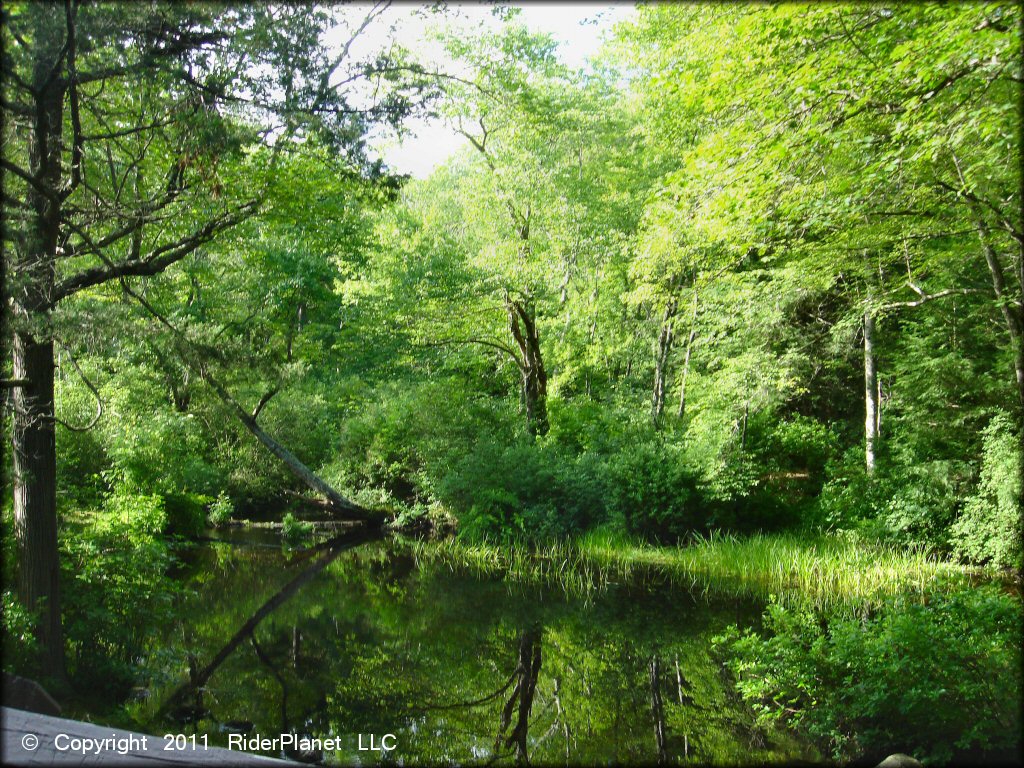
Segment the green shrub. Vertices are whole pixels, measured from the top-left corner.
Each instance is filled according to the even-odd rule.
[[[3,670],[30,677],[35,673],[39,647],[34,632],[34,622],[32,613],[25,608],[12,590],[3,590]]]
[[[512,435],[503,431],[496,415],[501,409],[488,399],[461,389],[458,382],[442,381],[425,384],[381,387],[358,412],[345,420],[333,459],[323,469],[324,479],[353,495],[373,489],[385,507],[410,506],[437,501],[436,487],[456,464],[473,453],[475,442],[501,432],[505,444],[512,442]]]
[[[691,533],[706,530],[709,523],[708,509],[697,496],[696,481],[685,465],[682,453],[671,446],[652,443],[642,443],[616,454],[609,459],[607,495],[609,512],[613,521],[618,521],[628,533],[654,539],[673,540]]]
[[[555,484],[555,471],[541,456],[535,445],[526,443],[504,447],[489,439],[482,439],[473,452],[458,462],[446,476],[440,478],[437,489],[442,503],[455,511],[459,521],[459,533],[463,538],[499,540],[517,538],[538,538],[541,529],[549,529],[557,512],[551,492]]]
[[[210,453],[209,437],[193,414],[175,411],[163,403],[152,403],[142,389],[142,382],[111,394],[110,419],[101,423],[100,430],[103,448],[112,465],[105,475],[109,486],[142,493],[210,493],[222,484],[220,474],[207,458]]]
[[[933,593],[922,603],[904,597],[892,599],[872,617],[826,619],[809,609],[788,608],[773,602],[764,615],[765,636],[734,628],[714,640],[736,679],[739,694],[753,706],[761,723],[781,720],[805,731],[840,762],[863,756],[872,760],[899,751],[926,761],[944,762],[954,758],[1018,748],[1021,740],[1019,628],[1022,616],[1020,602],[993,586],[949,594]]]
[[[117,532],[133,541],[144,540],[162,533],[166,530],[168,523],[164,497],[159,494],[148,495],[127,493],[120,491],[108,496],[104,503],[104,513],[97,521],[97,531],[102,534]]]
[[[581,533],[604,517],[603,480],[603,463],[591,453],[576,457],[564,454],[550,441],[525,441],[504,446],[489,438],[480,441],[472,452],[460,460],[437,484],[437,493],[442,504],[458,516],[460,537],[471,539],[509,540],[514,539],[540,540],[563,537]]]
[[[887,489],[878,477],[872,478],[866,474],[863,447],[857,446],[846,451],[844,455],[827,463],[825,470],[826,480],[821,489],[817,502],[817,508],[813,516],[813,526],[825,531],[858,529],[867,521],[874,520],[878,512],[886,503]]]
[[[177,493],[135,494],[119,490],[107,497],[104,503],[104,513],[97,521],[100,530],[116,529],[128,534],[131,538],[142,538],[164,534],[178,535],[193,538],[201,534],[205,523],[204,505],[210,498],[201,495]]]
[[[1022,570],[1021,517],[1022,502],[1021,445],[1010,420],[1004,414],[994,417],[984,432],[984,449],[980,481],[977,491],[968,501],[961,517],[952,525],[951,532],[955,551],[965,559],[1001,567],[1013,567]]]
[[[770,422],[763,428],[766,434],[763,440],[758,440],[760,430],[752,429],[748,444],[754,449],[762,446],[762,460],[772,472],[798,471],[807,473],[811,479],[823,477],[827,462],[837,452],[837,439],[827,426],[809,417],[795,416],[787,420]],[[761,426],[760,420],[751,420],[752,425]]]
[[[285,543],[289,546],[295,546],[300,544],[307,540],[313,531],[313,525],[311,523],[297,519],[290,511],[284,517],[282,523],[282,537]]]
[[[230,498],[223,489],[214,500],[209,504],[208,513],[208,520],[214,527],[219,527],[229,522],[234,513],[234,506]]]
[[[884,535],[898,542],[931,544],[948,551],[947,530],[955,518],[960,497],[961,481],[970,473],[966,463],[953,461],[929,461],[902,468],[897,481],[890,482],[894,488],[879,517],[884,526]]]
[[[138,658],[145,653],[155,634],[173,618],[175,599],[181,588],[167,574],[174,560],[162,534],[166,521],[163,496],[140,496],[121,493],[107,498],[103,511],[65,525],[60,536],[64,624],[68,653],[68,670],[75,688],[101,700],[123,698],[137,681],[140,670]]]
[[[102,476],[109,468],[109,461],[95,431],[77,432],[64,429],[56,431],[57,469],[57,486],[60,492],[81,505],[92,505],[99,504],[106,486]]]

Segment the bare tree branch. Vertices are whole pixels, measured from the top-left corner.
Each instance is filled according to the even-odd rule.
[[[929,294],[926,294],[916,285],[908,281],[906,285],[920,297],[915,300],[896,302],[892,302],[882,305],[879,309],[883,311],[899,308],[908,308],[917,307],[934,300],[954,295],[966,295],[984,293],[982,289],[970,288],[948,289]]]
[[[65,5],[67,30],[66,47],[66,56],[68,75],[68,90],[72,129],[71,181],[67,188],[61,193],[61,199],[67,199],[82,182],[82,169],[84,153],[78,91],[76,64],[76,28],[72,4],[72,0],[66,0]]]
[[[454,338],[438,340],[430,342],[420,342],[413,345],[419,347],[433,347],[468,344],[475,344],[499,350],[512,358],[520,369],[524,369],[524,364],[520,359],[518,354],[510,348],[498,342],[483,339],[468,337],[470,338]]]
[[[94,428],[102,416],[103,412],[103,402],[98,390],[87,377],[81,369],[70,350],[62,341],[56,340],[67,356],[75,370],[83,382],[95,397],[97,405],[97,410],[92,420],[86,425],[82,427],[73,426],[65,422],[61,419],[55,416],[54,420],[70,431],[75,432],[85,432]]]
[[[279,392],[280,388],[279,386],[275,386],[264,394],[259,401],[252,412],[251,417],[255,422],[261,412],[274,396]]]
[[[198,230],[186,237],[159,247],[145,257],[117,263],[106,260],[106,266],[88,269],[61,281],[55,286],[50,298],[50,306],[83,289],[104,283],[115,278],[130,276],[144,276],[157,274],[211,240],[219,233],[240,222],[260,205],[260,200],[253,200],[233,211],[210,221]],[[75,230],[81,235],[83,230]]]
[[[14,174],[28,183],[44,196],[53,202],[59,204],[59,198],[56,192],[47,185],[40,181],[27,171],[16,165],[5,158],[0,158],[0,166]]]

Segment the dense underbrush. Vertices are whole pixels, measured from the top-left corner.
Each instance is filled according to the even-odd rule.
[[[760,724],[783,722],[808,734],[830,757],[842,763],[865,757],[875,762],[892,753],[908,753],[928,764],[984,761],[1009,762],[1018,757],[1022,746],[1020,629],[1022,618],[1021,601],[995,585],[966,590],[892,596],[871,613],[860,617],[830,615],[805,606],[786,606],[774,601],[765,612],[763,632],[733,628],[716,639],[718,651],[735,678],[738,692],[754,709]]]

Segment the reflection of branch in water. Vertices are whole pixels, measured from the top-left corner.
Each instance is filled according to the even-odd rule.
[[[548,730],[536,741],[535,748],[545,742],[549,736],[561,727],[564,736],[566,764],[568,764],[571,754],[570,748],[571,736],[571,728],[562,705],[560,693],[561,689],[561,678],[555,676],[552,699],[545,708],[545,712],[553,703],[556,713]]]
[[[267,668],[270,673],[277,681],[281,687],[281,725],[280,732],[283,734],[289,732],[287,710],[288,689],[287,684],[283,677],[281,676],[272,662],[266,655],[258,643],[254,632],[249,638],[256,655],[260,662]]]
[[[190,692],[201,689],[220,665],[224,663],[243,641],[249,637],[261,621],[277,609],[322,571],[343,552],[367,542],[380,538],[380,532],[360,529],[335,538],[325,543],[329,545],[328,551],[308,568],[298,575],[264,603],[242,626],[220,650],[210,663],[190,677],[189,682],[181,685],[166,699],[160,708],[159,713],[164,714]]]
[[[512,684],[518,673],[518,667],[507,679],[505,683],[493,692],[478,699],[466,702],[459,702],[448,704],[430,704],[411,709],[408,714],[419,714],[432,711],[458,709],[459,708],[471,708],[491,701],[503,694]]]
[[[535,739],[533,747],[535,752],[537,748],[545,742],[550,735],[556,731],[560,723],[556,715],[548,729],[540,737]],[[554,699],[549,699],[542,708],[531,721],[530,726],[534,727],[540,722],[544,715],[548,713],[554,706]]]
[[[515,745],[517,762],[528,766],[527,738],[530,711],[532,706],[541,666],[541,638],[542,630],[538,628],[529,628],[522,633],[519,648],[519,661],[516,671],[517,681],[512,693],[503,709],[494,749],[497,753],[504,743],[505,749]],[[512,715],[517,711],[516,723],[510,734],[503,739],[505,732],[511,723]]]
[[[679,662],[678,654],[675,655],[675,667],[677,686],[677,693],[679,704],[691,705],[695,703],[693,697],[683,691],[685,686],[688,690],[692,687],[682,674]],[[683,737],[683,754],[684,758],[688,758],[689,745],[688,742],[688,735],[684,730]]]
[[[657,761],[660,766],[667,762],[666,734],[664,710],[659,683],[660,668],[658,656],[655,654],[650,657],[649,666],[652,716],[654,721],[655,736],[658,756]]]

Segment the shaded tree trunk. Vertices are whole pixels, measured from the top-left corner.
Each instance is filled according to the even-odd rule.
[[[192,395],[189,385],[189,368],[179,370],[172,362],[160,349],[158,345],[147,339],[145,342],[147,347],[153,354],[156,360],[156,366],[163,376],[168,389],[170,405],[179,413],[187,413],[191,404]]]
[[[31,611],[40,611],[36,634],[43,652],[45,673],[62,678],[64,670],[64,648],[61,618],[56,500],[56,463],[54,423],[54,353],[52,341],[37,342],[28,334],[15,332],[13,342],[13,369],[15,378],[28,378],[31,383],[13,390],[14,414],[12,435],[14,511],[14,526],[18,552],[18,595],[23,605]]]
[[[972,195],[967,198],[989,272],[995,297],[999,305],[1010,339],[1013,354],[1017,394],[1020,407],[1018,414],[1020,427],[1024,432],[1024,242],[1018,232],[1015,236],[1018,245],[1017,252],[1018,259],[1015,270],[1019,286],[1020,294],[1014,299],[1008,294],[1004,272],[1002,263],[989,238],[989,231],[978,202],[978,198]],[[958,159],[953,153],[953,160],[959,180],[964,187],[968,186]]]
[[[531,301],[514,300],[506,292],[505,301],[510,330],[520,353],[521,393],[529,429],[532,434],[545,435],[549,429],[546,401],[547,395],[546,387],[547,376],[542,354],[534,309]]]
[[[61,211],[57,190],[61,187],[61,141],[65,84],[61,78],[49,76],[63,55],[62,7],[55,5],[36,14],[36,56],[34,69],[35,113],[29,144],[29,170],[36,182],[28,185],[27,201],[32,211],[27,230],[19,244],[16,267],[20,280],[13,293],[15,311],[12,356],[14,379],[28,379],[28,384],[13,390],[14,417],[12,434],[14,519],[18,558],[18,591],[21,602],[31,611],[40,610],[37,632],[43,653],[44,673],[61,678],[64,674],[64,647],[61,618],[57,529],[54,387],[54,345],[47,328],[47,314],[55,281],[55,267]]]

